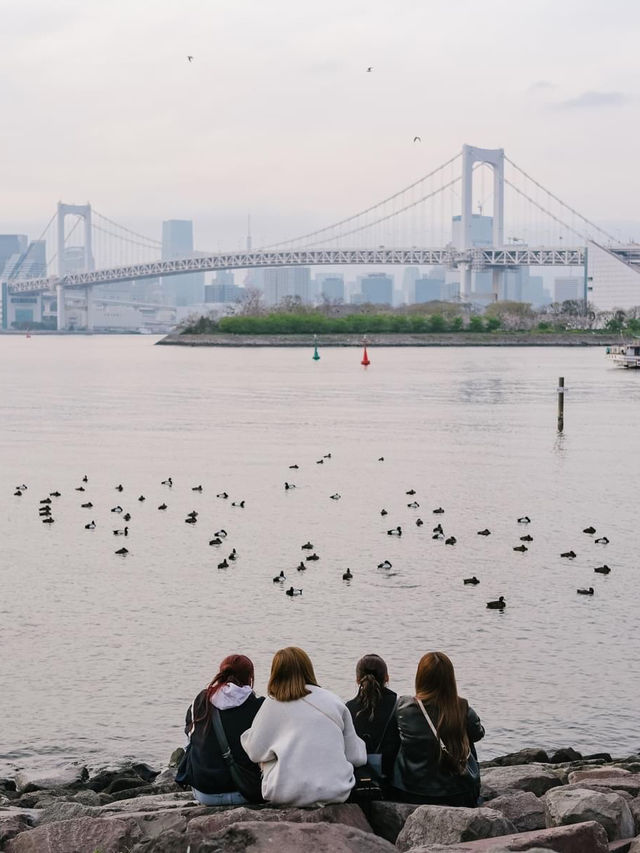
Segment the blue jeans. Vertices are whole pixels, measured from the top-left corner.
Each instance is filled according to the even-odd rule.
[[[208,794],[201,792],[194,788],[192,788],[194,799],[201,804],[208,806],[231,805],[239,805],[246,804],[247,800],[238,792],[229,792],[212,794]]]

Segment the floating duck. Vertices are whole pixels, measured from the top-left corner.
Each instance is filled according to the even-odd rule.
[[[306,557],[306,560],[309,561],[316,561],[320,559],[318,555],[314,553]]]
[[[42,499],[38,502],[42,505],[52,504],[50,503],[52,503],[50,498],[48,497],[44,499]]]
[[[198,485],[194,487],[193,486],[191,490],[195,492],[201,492],[203,491],[203,487],[202,485]]]
[[[594,590],[593,586],[588,588],[578,588],[577,590],[577,594],[586,595],[594,595]]]
[[[498,600],[491,601],[487,602],[487,608],[492,609],[496,609],[503,610],[506,606],[506,602],[503,596],[500,596]]]
[[[305,571],[308,569],[307,568],[303,561],[301,561],[296,568],[297,568],[297,571],[302,572],[300,571]]]
[[[289,483],[285,481],[284,486],[285,490],[295,489],[296,488],[295,484]]]
[[[121,555],[123,556],[128,554],[129,552],[127,548],[126,547],[122,547],[115,552],[116,555]]]
[[[286,595],[293,597],[293,596],[302,595],[302,589],[295,589],[291,586],[288,590],[285,591]]]
[[[54,491],[54,492],[49,493],[51,497],[60,497],[61,495],[62,494],[58,491]],[[23,487],[23,490],[27,488],[25,487]]]
[[[380,513],[381,516],[385,516],[388,515],[388,511],[387,510],[383,508]]]
[[[218,494],[217,493],[216,497],[222,499],[228,499],[228,493],[224,492],[222,492]]]
[[[82,482],[85,483],[89,482],[88,481],[88,478],[86,474],[82,477]]]
[[[92,502],[88,502],[81,504],[81,508],[92,508],[93,506]]]
[[[166,503],[162,503],[162,504],[158,506],[158,510],[166,510],[167,508],[167,507]]]
[[[237,552],[235,548],[233,548],[232,551],[227,558],[230,561],[235,561],[237,558]]]
[[[609,540],[605,535],[594,540],[595,544],[609,544]]]
[[[439,540],[445,538],[443,532],[438,532],[433,534],[432,535],[432,539],[435,540]]]
[[[94,520],[93,520],[87,524],[84,525],[85,529],[90,530],[92,530],[96,528],[96,524]]]
[[[525,542],[531,542],[533,541],[533,537],[531,535],[527,534],[521,537],[520,536],[520,541]]]
[[[76,487],[75,490],[80,492],[84,492],[85,490],[86,489],[82,486],[78,487]]]
[[[384,457],[379,457],[378,460],[379,462],[383,462],[384,461]]]
[[[283,583],[286,579],[286,577],[283,571],[281,571],[279,575],[273,578],[273,583]]]
[[[531,522],[531,521],[530,517],[526,516],[522,516],[524,517],[520,517],[517,519],[517,523],[523,524],[527,524]]]
[[[229,567],[229,565],[226,559],[222,559],[224,560],[218,564],[217,568],[220,569],[225,569]]]
[[[196,524],[197,522],[197,518],[191,516],[187,516],[189,517],[185,518],[185,523],[192,524]]]
[[[485,529],[478,531],[477,530],[477,535],[486,536],[487,536],[491,535],[491,531],[486,528]]]
[[[414,489],[410,489],[405,492],[406,495],[412,496],[416,494],[416,492]]]
[[[309,541],[302,546],[301,545],[301,549],[306,550],[313,550],[313,544]]]
[[[392,563],[388,560],[384,560],[384,561],[379,564],[378,563],[378,568],[381,569],[391,569],[392,567]]]
[[[172,477],[168,477],[168,478],[160,483],[163,485],[168,485],[166,486],[172,487],[173,483]]]
[[[432,531],[434,533],[438,533],[443,534],[444,532],[441,524],[440,523],[434,527]]]
[[[422,519],[421,518],[417,518],[415,524],[416,522],[416,526],[422,526],[424,523]]]
[[[123,519],[123,520],[127,521],[127,522],[131,520],[131,516],[129,512],[128,512],[124,514]]]
[[[463,579],[463,583],[466,585],[476,585],[480,583],[479,579],[477,577],[473,576],[474,577]]]
[[[245,508],[245,500],[242,500],[238,502],[234,501],[231,505],[234,507]]]
[[[335,500],[337,500],[336,501],[341,499],[341,495],[339,493],[335,493],[329,497],[331,498],[329,499]]]
[[[401,536],[402,534],[402,530],[400,525],[397,526],[397,527],[387,530],[387,534],[390,535]]]
[[[441,507],[439,507],[433,510],[434,515],[435,514],[442,514],[446,511]]]
[[[445,544],[448,545],[455,545],[457,541],[457,539],[453,536],[451,536],[446,539],[445,540]]]
[[[408,504],[407,505],[408,508],[419,508],[420,505],[419,504],[417,501],[413,501]]]
[[[140,502],[144,502],[146,499],[144,495],[140,495],[138,498],[139,503]]]
[[[214,536],[220,538],[226,538],[228,534],[226,530],[225,529],[221,529],[215,533]]]
[[[561,558],[565,558],[572,559],[576,558],[576,553],[572,550],[560,554]]]
[[[128,527],[125,526],[124,529],[119,529],[113,530],[113,534],[117,536],[128,536]]]
[[[209,541],[210,546],[223,544],[222,543],[222,539],[216,537]]]
[[[42,519],[42,523],[49,524],[50,524],[54,523],[54,519],[51,517],[47,517]]]
[[[611,571],[610,567],[607,567],[609,566],[605,564],[601,566],[594,568],[594,572],[606,575],[608,575]]]
[[[332,454],[329,452],[323,456],[323,458],[328,459],[332,458]]]
[[[588,534],[593,534],[597,531],[596,530],[593,526],[589,526],[584,529],[583,528],[583,533]]]
[[[342,579],[347,581],[352,579],[353,578],[353,574],[351,572],[350,568],[347,568],[346,573],[345,571],[342,575]]]
[[[316,460],[316,464],[324,464],[324,459],[319,459],[321,460]]]
[[[114,513],[118,513],[118,514],[123,512],[123,510],[121,506],[118,505],[114,507],[109,510]]]
[[[522,544],[522,545],[513,547],[513,550],[516,551],[524,553],[524,552],[528,551],[528,549],[526,545]]]
[[[289,466],[289,469],[296,470],[300,467],[296,464],[294,464]]]
[[[116,490],[120,492],[124,491],[123,490],[123,488],[122,484],[120,484],[116,486],[115,489]]]

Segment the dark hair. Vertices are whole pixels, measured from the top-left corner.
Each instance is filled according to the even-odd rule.
[[[219,666],[219,671],[206,688],[205,706],[201,715],[195,718],[195,722],[210,718],[210,699],[226,684],[235,684],[239,686],[253,686],[254,680],[254,667],[252,661],[245,655],[234,654],[225,657]]]
[[[429,652],[420,659],[415,678],[416,697],[424,702],[435,706],[440,714],[435,724],[439,737],[445,745],[445,750],[441,750],[440,761],[454,773],[464,773],[470,748],[466,728],[467,702],[458,696],[455,674],[452,662],[443,652]]]
[[[306,652],[298,647],[287,647],[277,651],[273,658],[270,676],[267,691],[270,697],[283,702],[293,701],[302,698],[310,693],[306,686],[308,684],[318,686],[312,663]]]
[[[357,715],[364,714],[368,716],[369,721],[373,721],[375,712],[382,697],[382,691],[388,680],[388,672],[386,663],[381,657],[375,654],[369,654],[362,657],[356,665],[356,677],[358,685],[358,700],[362,706]]]

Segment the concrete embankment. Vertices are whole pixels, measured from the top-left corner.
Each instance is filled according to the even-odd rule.
[[[608,753],[584,757],[572,749],[559,750],[552,755],[540,749],[525,749],[482,765],[482,806],[475,809],[376,801],[363,809],[353,803],[307,809],[265,806],[205,807],[194,802],[190,792],[180,791],[173,779],[180,750],[173,754],[174,766],[160,773],[144,764],[129,762],[89,773],[85,767],[72,766],[53,774],[19,772],[0,780],[0,850],[13,853],[189,853],[298,853],[309,850],[317,853],[504,853],[508,851],[579,853],[640,853],[640,754],[613,761]]]
[[[502,333],[463,333],[367,334],[367,345],[374,347],[459,347],[466,346],[511,347],[516,346],[539,347],[576,347],[593,346],[603,348],[611,342],[601,335],[586,333],[552,333],[547,334],[524,332]],[[313,335],[248,335],[222,334],[182,334],[172,333],[158,341],[158,345],[237,347],[312,347],[314,342]],[[318,347],[362,347],[364,337],[359,334],[328,334],[316,336]]]

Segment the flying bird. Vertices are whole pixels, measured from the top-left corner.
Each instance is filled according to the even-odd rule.
[[[413,142],[420,142],[422,141],[420,136],[416,136],[413,138]]]
[[[191,63],[194,57],[192,55],[188,55],[187,58],[188,62]]]

